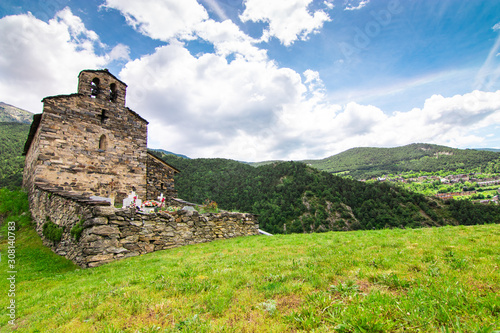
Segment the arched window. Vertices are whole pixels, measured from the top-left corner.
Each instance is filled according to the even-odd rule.
[[[95,98],[98,94],[99,94],[100,90],[99,86],[100,82],[99,78],[94,78],[91,83],[91,97]]]
[[[106,150],[107,146],[107,140],[105,135],[101,135],[100,139],[99,140],[99,150],[104,150],[102,151]]]
[[[114,83],[113,82],[110,86],[109,93],[109,99],[111,102],[115,102],[117,98],[116,84]]]

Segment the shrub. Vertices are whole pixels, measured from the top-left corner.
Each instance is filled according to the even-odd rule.
[[[84,229],[83,224],[83,218],[71,228],[70,233],[73,238],[78,242]]]
[[[58,242],[60,241],[62,237],[63,229],[59,226],[54,223],[47,217],[46,223],[43,226],[43,235],[48,239],[53,241],[54,242]]]
[[[198,206],[200,213],[217,213],[219,212],[218,205],[215,201],[212,201],[208,199],[206,199],[203,206]]]

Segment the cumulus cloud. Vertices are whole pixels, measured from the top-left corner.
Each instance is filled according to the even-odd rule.
[[[475,131],[500,123],[500,91],[490,92],[475,91],[467,94],[448,97],[437,95],[428,98],[423,107],[399,112],[389,115],[379,108],[352,102],[342,105],[329,102],[324,91],[324,86],[318,72],[307,70],[301,75],[290,69],[281,68],[271,61],[249,61],[242,58],[228,62],[222,57],[215,54],[205,54],[199,57],[193,57],[181,43],[158,48],[155,53],[129,63],[119,75],[128,85],[128,105],[151,121],[149,146],[157,148],[162,148],[196,157],[223,157],[246,161],[254,161],[270,159],[295,159],[322,158],[356,146],[395,146],[418,142],[436,143],[458,147],[479,144],[483,138],[473,135]]]
[[[126,19],[127,23],[143,34],[152,38],[164,41],[168,41],[174,38],[187,39],[191,39],[195,38],[193,34],[193,27],[199,23],[208,19],[208,14],[204,7],[199,4],[196,0],[185,0],[181,1],[175,0],[166,0],[162,1],[148,0],[137,1],[133,0],[106,0],[104,7],[113,8],[119,10]]]
[[[378,107],[351,102],[343,105],[328,102],[324,85],[317,71],[307,70],[301,75],[291,69],[281,68],[267,57],[266,51],[255,47],[256,41],[244,33],[230,20],[218,22],[201,15],[188,28],[171,32],[169,36],[195,36],[213,43],[215,52],[193,56],[182,42],[170,41],[169,45],[158,47],[154,53],[129,62],[119,75],[128,85],[128,105],[151,121],[149,145],[156,148],[162,148],[196,157],[223,157],[249,161],[272,159],[299,159],[324,157],[355,146],[391,146],[419,142],[431,142],[454,145],[476,142],[481,138],[466,134],[495,120],[494,101],[499,95],[484,95],[480,92],[449,98],[434,96],[428,99],[424,108],[409,110],[388,115]],[[329,18],[317,12],[311,15],[307,8],[311,0],[260,2],[256,0],[246,0],[246,10],[241,15],[242,20],[269,22],[268,36],[276,36],[287,46],[319,28]],[[162,25],[146,21],[159,19],[156,15],[142,16],[136,13],[134,6],[126,7],[122,4],[121,10],[135,17],[142,17],[140,24],[148,27],[150,36],[160,36],[161,30],[153,31]],[[361,1],[356,7],[364,6],[369,2]],[[230,53],[237,56],[228,61]]]
[[[128,23],[141,33],[152,38],[171,43],[175,43],[179,40],[191,40],[200,38],[214,45],[217,54],[226,57],[233,54],[239,57],[244,57],[254,60],[262,60],[267,58],[267,52],[255,46],[258,41],[243,33],[236,24],[227,19],[221,22],[210,19],[206,10],[195,0],[182,1],[170,0],[159,2],[155,0],[138,1],[107,0],[104,7],[118,9],[126,18]],[[226,17],[219,5],[214,0],[203,0],[221,17]]]
[[[163,145],[166,141],[179,151],[189,150],[197,156],[211,156],[224,150],[226,158],[230,153],[226,147],[240,136],[259,136],[266,132],[269,125],[276,121],[276,114],[284,104],[296,101],[306,89],[301,83],[300,75],[289,69],[277,67],[272,61],[249,61],[242,58],[227,62],[225,58],[214,54],[205,54],[195,58],[182,44],[173,44],[158,48],[154,54],[145,56],[127,64],[119,75],[128,85],[128,104],[154,123],[162,124],[163,129],[151,137],[151,143]]]
[[[362,105],[352,102],[344,106],[321,103],[310,105],[310,109],[305,114],[299,105],[287,111],[281,131],[287,130],[300,140],[304,146],[310,147],[309,156],[315,154],[322,157],[337,153],[349,148],[359,146],[392,146],[403,145],[416,142],[425,142],[441,144],[457,147],[480,143],[482,138],[472,135],[474,131],[482,129],[494,124],[500,124],[500,91],[492,92],[474,91],[470,93],[446,98],[439,95],[435,95],[427,99],[423,108],[416,108],[403,112],[397,112],[389,116],[380,109],[373,106]]]
[[[250,21],[257,22],[266,22],[270,26],[264,32],[262,39],[266,41],[271,37],[277,37],[285,46],[289,46],[299,39],[304,41],[312,33],[318,32],[325,22],[330,20],[328,14],[321,10],[317,10],[312,13],[307,8],[313,0],[277,0],[273,1],[261,0],[245,0],[245,11],[240,15],[240,19],[244,22]]]
[[[131,60],[129,55],[130,53],[130,47],[126,45],[122,44],[118,44],[106,55],[106,59],[109,61],[120,60],[126,61],[130,61]]]
[[[75,92],[77,72],[85,68],[99,68],[117,60],[128,62],[118,76],[128,84],[127,105],[149,121],[149,147],[165,149],[193,157],[223,157],[246,161],[322,158],[356,146],[395,146],[418,142],[428,142],[458,147],[479,144],[483,138],[475,135],[478,131],[500,124],[500,92],[474,91],[468,94],[445,97],[438,95],[428,97],[423,107],[388,114],[378,107],[353,102],[338,104],[329,100],[319,73],[311,69],[300,73],[288,68],[283,68],[268,58],[266,52],[255,46],[255,40],[245,34],[231,21],[214,22],[194,1],[178,2],[166,14],[182,18],[189,7],[195,11],[189,21],[173,21],[173,27],[163,31],[163,24],[148,1],[140,2],[151,11],[144,11],[133,2],[108,0],[105,5],[118,7],[140,31],[152,37],[169,41],[168,45],[160,46],[151,54],[130,61],[128,46],[119,44],[109,50],[101,43],[98,35],[85,27],[81,20],[66,9],[60,12],[49,22],[40,21],[31,14],[3,17],[0,21],[0,32],[4,38],[0,39],[0,94],[2,101],[37,112],[41,110],[40,98],[50,95]],[[246,12],[251,17],[269,20],[271,34],[272,21],[287,25],[286,15],[274,13],[275,8],[288,9],[290,15],[305,12],[310,17],[297,26],[303,27],[289,35],[275,35],[285,44],[304,37],[304,27],[319,26],[306,21],[315,17],[307,11],[308,0],[291,2],[293,7],[276,1],[266,5],[263,12]],[[204,39],[214,44],[215,52],[193,55],[180,40],[181,36]],[[489,55],[498,53],[498,39]],[[257,0],[247,0],[247,9],[254,5]],[[491,55],[486,62],[490,67],[494,60]]]
[[[234,53],[238,57],[243,57],[250,60],[263,61],[267,60],[267,52],[255,46],[256,41],[242,32],[236,24],[229,20],[218,22],[212,20],[208,20],[198,24],[194,29],[194,30],[199,37],[213,44],[216,52],[216,54],[226,57]]]
[[[56,13],[54,18],[46,22],[37,19],[30,13],[19,15],[3,17],[0,21],[0,33],[2,37],[0,41],[0,94],[1,100],[36,113],[41,111],[40,99],[46,96],[65,93],[71,93],[75,91],[77,74],[84,68],[101,68],[117,58],[128,58],[128,48],[122,45],[116,46],[109,54],[105,54],[106,46],[101,43],[98,36],[94,31],[86,29],[80,18],[72,14],[68,7]]]

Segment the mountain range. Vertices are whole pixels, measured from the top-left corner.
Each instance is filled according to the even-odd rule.
[[[434,172],[441,171],[454,171],[460,169],[471,169],[485,166],[490,162],[500,159],[500,152],[488,150],[464,149],[457,149],[439,145],[420,143],[416,143],[400,147],[390,148],[354,148],[324,159],[318,160],[308,160],[302,161],[305,163],[320,170],[336,174],[337,173],[347,174],[356,179],[363,179],[377,177],[387,174],[395,174],[403,172],[416,171]]]
[[[0,102],[0,122],[17,122],[26,124],[30,124],[32,121],[33,113],[2,102]]]
[[[175,186],[181,199],[197,203],[214,201],[223,209],[250,212],[258,215],[260,229],[273,233],[339,231],[344,230],[419,227],[464,224],[500,223],[500,205],[475,205],[465,200],[445,202],[438,199],[411,192],[401,187],[385,183],[365,183],[324,172],[300,162],[277,162],[256,167],[236,161],[217,158],[213,159],[193,159],[189,160],[172,155],[157,154],[157,156],[181,171],[175,178]]]
[[[438,145],[422,143],[416,143],[400,147],[390,148],[353,148],[327,158],[315,160],[304,160],[300,161],[319,170],[350,177],[354,179],[368,179],[385,175],[411,171],[424,171],[428,172],[447,171],[454,171],[458,169],[471,169],[485,166],[490,162],[500,160],[500,150],[490,148],[468,149],[457,149]],[[33,114],[27,111],[5,103],[0,102],[0,122],[11,122],[29,124]],[[4,146],[9,144],[5,142],[14,139],[11,135],[12,126],[3,128],[1,135]],[[190,159],[186,155],[175,153],[161,149],[149,149],[161,155],[172,155],[183,158]],[[266,161],[262,162],[252,163],[241,162],[255,167],[275,163],[280,161]],[[10,149],[4,149],[0,153],[0,157],[4,161],[9,159]],[[15,133],[15,140],[20,141],[24,133]],[[21,126],[19,130],[24,130]]]
[[[500,206],[478,206],[466,201],[456,201],[446,204],[439,200],[384,183],[376,184],[367,184],[343,177],[336,176],[331,173],[348,173],[352,178],[404,170],[418,170],[453,169],[479,166],[499,158],[500,152],[463,150],[428,144],[414,144],[395,148],[355,148],[323,160],[296,162],[274,162],[256,167],[245,163],[220,158],[204,159],[192,159],[163,150],[150,150],[156,155],[181,171],[175,179],[179,197],[188,201],[201,203],[210,200],[216,201],[223,209],[249,212],[259,215],[260,228],[273,233],[304,232],[319,232],[331,230],[345,230],[435,226],[450,224],[469,224],[500,223]],[[14,187],[20,185],[24,159],[21,155],[30,125],[18,122],[0,122],[0,187]],[[5,108],[8,112],[13,109]]]
[[[187,156],[182,154],[178,154],[168,151],[167,151],[163,149],[155,149],[149,148],[150,151],[155,152],[166,155],[172,155],[183,158],[188,159],[190,159],[191,158]]]

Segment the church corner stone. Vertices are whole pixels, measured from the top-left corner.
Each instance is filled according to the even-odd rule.
[[[180,210],[174,213],[163,212],[144,214],[127,207],[118,209],[112,203],[120,203],[131,191],[144,200],[151,200],[163,195],[168,204],[176,205],[179,200],[174,185],[174,175],[179,171],[147,151],[147,121],[125,106],[126,85],[106,70],[82,70],[78,78],[78,93],[43,98],[43,114],[35,115],[24,150],[26,157],[23,178],[23,187],[27,190],[32,215],[36,225],[36,229],[45,244],[58,254],[66,257],[82,267],[95,267],[115,260],[179,246],[241,236],[258,235],[258,223],[255,215],[238,213],[200,214],[196,211]],[[44,226],[49,221],[62,231],[60,240],[48,240],[44,234]]]

